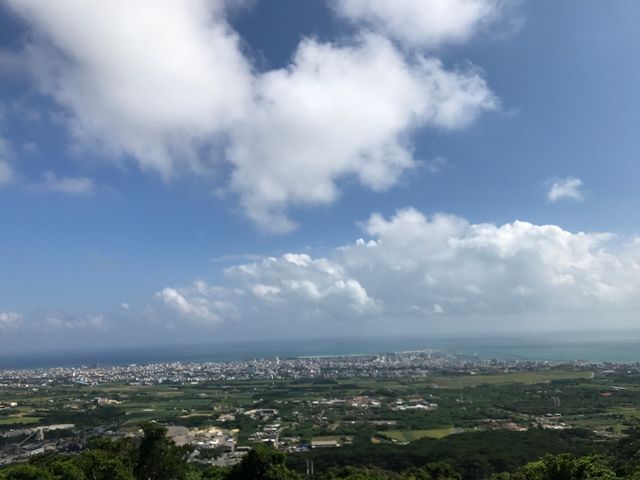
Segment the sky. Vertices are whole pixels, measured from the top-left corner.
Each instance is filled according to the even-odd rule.
[[[638,192],[640,101],[640,32],[636,24],[640,9],[637,1],[499,0],[129,0],[0,0],[0,350],[8,352],[225,341],[399,335],[452,335],[637,328],[640,309],[640,196]]]

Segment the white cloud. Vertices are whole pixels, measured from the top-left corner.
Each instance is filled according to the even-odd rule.
[[[14,182],[35,193],[59,193],[73,195],[91,195],[95,189],[95,185],[92,179],[84,177],[77,177],[59,176],[50,171],[44,173],[42,182],[27,184],[20,174],[21,173],[15,171],[10,162],[13,155],[10,142],[4,138],[0,137],[0,186]]]
[[[72,195],[88,195],[92,194],[95,188],[95,184],[91,179],[83,177],[75,177],[59,176],[52,172],[44,172],[42,182],[27,184],[19,173],[15,171],[11,164],[10,160],[13,156],[11,145],[9,141],[0,136],[0,187],[7,184],[14,182],[35,193],[60,193]]]
[[[438,156],[430,160],[421,162],[422,168],[428,173],[434,175],[439,173],[449,166],[449,163],[447,159],[441,156]]]
[[[638,308],[640,282],[634,279],[640,269],[635,242],[628,247],[616,249],[610,245],[612,235],[592,233],[572,233],[553,225],[535,225],[520,221],[498,226],[490,224],[470,224],[462,218],[442,214],[429,218],[413,208],[400,211],[390,219],[374,214],[363,227],[376,243],[371,246],[361,243],[343,248],[341,261],[346,269],[374,295],[380,295],[387,304],[395,304],[395,308],[402,310],[404,304],[430,308],[437,303],[445,313],[456,314],[539,312],[596,309]],[[393,303],[385,298],[393,296]]]
[[[46,317],[44,321],[47,326],[57,329],[85,329],[106,330],[107,326],[107,322],[101,314],[93,315],[77,316],[53,314]]]
[[[76,177],[58,176],[52,172],[46,172],[41,183],[32,184],[27,187],[32,191],[39,193],[58,193],[70,195],[90,195],[94,193],[95,185],[92,179],[84,177]]]
[[[4,48],[0,48],[0,77],[5,76],[14,75],[22,73],[25,69],[24,60],[22,56],[18,53]]]
[[[557,179],[552,181],[547,195],[548,200],[553,203],[566,199],[582,202],[584,199],[584,194],[582,191],[583,183],[581,179],[572,177],[570,177],[563,179]]]
[[[388,41],[376,35],[364,35],[351,45],[337,45],[308,40],[302,42],[289,68],[266,73],[257,79],[257,102],[252,113],[233,133],[228,155],[235,166],[231,187],[240,194],[242,204],[250,217],[264,228],[273,231],[286,231],[294,227],[283,211],[290,205],[330,204],[339,196],[338,181],[351,176],[374,191],[384,190],[396,184],[401,174],[415,165],[408,136],[417,128],[429,126],[447,129],[463,128],[482,112],[496,108],[497,100],[481,77],[474,71],[448,72],[437,59],[419,57],[410,62]]]
[[[181,316],[199,324],[209,325],[213,325],[221,322],[224,314],[228,313],[233,308],[221,299],[217,298],[220,291],[214,288],[210,290],[203,282],[196,282],[193,286],[179,289],[169,288],[165,288],[156,295],[166,306]]]
[[[228,316],[215,309],[217,322],[229,319],[251,322],[294,322],[339,320],[366,323],[374,318],[379,323],[448,318],[453,322],[481,316],[489,319],[509,314],[515,323],[518,318],[536,316],[538,325],[546,325],[554,315],[580,315],[614,320],[636,318],[640,307],[640,238],[621,243],[611,234],[571,232],[554,225],[539,225],[518,221],[499,226],[492,224],[473,224],[457,216],[439,214],[429,217],[413,208],[399,210],[391,219],[374,213],[362,226],[367,238],[336,249],[325,258],[314,258],[304,254],[290,254],[235,266],[225,270],[226,278],[224,284],[214,287],[201,283],[197,286],[167,291],[180,293],[179,301],[164,301],[167,305],[189,317],[206,316],[216,302],[224,302],[225,309],[234,315]],[[192,305],[206,306],[205,314],[193,309]]]
[[[245,212],[264,229],[282,233],[295,227],[287,215],[288,207],[327,204],[339,198],[341,180],[356,179],[361,185],[379,191],[395,185],[401,174],[415,165],[411,137],[418,128],[458,129],[466,126],[483,112],[497,108],[497,100],[477,70],[448,71],[438,59],[407,55],[376,33],[361,34],[342,45],[303,39],[289,67],[258,74],[240,49],[241,40],[227,23],[224,0],[116,0],[110,3],[97,0],[61,0],[53,3],[42,0],[3,0],[30,23],[34,30],[26,50],[31,68],[43,92],[53,97],[68,113],[68,125],[79,142],[96,146],[111,160],[133,159],[144,169],[160,172],[165,178],[187,173],[209,176],[212,171],[231,165],[231,182],[228,189],[238,195]],[[467,10],[453,1],[451,15]]]
[[[13,330],[17,329],[21,325],[23,321],[23,317],[21,314],[14,312],[0,312],[0,331]]]
[[[13,168],[11,166],[9,162],[10,152],[10,148],[9,143],[5,138],[0,137],[0,187],[9,183],[13,180],[14,176]]]
[[[7,162],[0,160],[0,186],[8,184],[12,180],[13,176],[13,172],[10,166]]]
[[[40,0],[4,0],[35,27],[35,33],[28,49],[31,66],[42,88],[70,112],[70,125],[79,140],[99,142],[115,156],[133,156],[143,168],[150,168],[170,178],[177,166],[200,170],[198,150],[203,142],[223,130],[244,113],[250,97],[251,78],[248,65],[240,51],[238,36],[226,25],[223,0],[141,0],[87,1],[61,0],[54,3]]]
[[[365,24],[393,38],[413,46],[434,48],[444,43],[457,43],[467,40],[480,29],[484,28],[500,17],[504,6],[504,0],[337,0],[333,0],[333,4],[338,14],[355,22]]]
[[[371,298],[357,280],[349,277],[340,264],[323,258],[314,259],[305,254],[295,254],[289,253],[278,258],[270,257],[259,262],[232,267],[226,270],[227,276],[235,287],[251,291],[258,300],[285,301],[290,308],[295,303],[299,313],[309,308],[317,312],[321,310],[328,315],[335,315],[372,313],[378,310],[379,306],[375,300]]]
[[[380,308],[380,303],[371,298],[359,282],[347,276],[340,265],[323,258],[315,259],[303,254],[287,254],[277,258],[269,257],[257,262],[235,266],[226,270],[227,284],[223,287],[209,286],[203,282],[196,282],[193,286],[179,289],[167,288],[156,294],[166,306],[183,317],[196,323],[214,324],[227,320],[246,319],[295,318],[303,320],[340,319],[377,313]]]

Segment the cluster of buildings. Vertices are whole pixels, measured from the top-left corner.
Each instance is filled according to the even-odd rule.
[[[32,457],[47,453],[78,452],[85,448],[88,439],[97,436],[115,438],[126,436],[135,438],[140,436],[142,432],[127,432],[110,430],[104,427],[82,429],[73,424],[61,424],[29,428],[15,429],[0,433],[0,466],[28,461]],[[238,430],[227,430],[215,426],[191,429],[179,426],[169,426],[166,434],[178,445],[188,445],[193,447],[193,460],[213,464],[230,465],[236,463],[248,452],[250,448],[236,447]]]
[[[438,404],[429,402],[420,397],[415,398],[411,398],[406,400],[402,399],[397,399],[392,407],[392,410],[401,411],[410,411],[414,410],[427,411],[432,411],[438,409]]]
[[[217,450],[225,452],[233,452],[236,446],[237,430],[227,430],[214,426],[199,429],[197,428],[191,429],[180,426],[169,426],[167,432],[167,436],[173,440],[176,445],[180,446],[185,445],[189,445],[199,450]]]
[[[78,432],[73,424],[60,424],[56,425],[40,426],[31,428],[15,429],[0,433],[0,466],[20,462],[28,461],[31,457],[51,452],[72,451],[77,451],[83,448],[87,432]]]
[[[319,357],[302,357],[282,359],[278,357],[252,360],[192,363],[177,362],[103,367],[97,366],[15,370],[0,370],[0,387],[5,386],[32,388],[55,384],[96,385],[109,383],[138,385],[157,384],[195,385],[203,383],[263,379],[304,379],[323,378],[327,379],[415,377],[425,376],[435,372],[454,373],[495,373],[534,370],[554,365],[548,362],[527,362],[515,360],[502,361],[473,358],[443,351],[417,351],[371,355],[362,355]]]

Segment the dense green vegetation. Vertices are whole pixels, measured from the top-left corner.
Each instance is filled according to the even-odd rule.
[[[634,370],[592,375],[590,370],[564,367],[514,373],[471,375],[449,373],[417,378],[380,378],[273,380],[264,379],[179,385],[72,385],[53,382],[38,388],[8,387],[0,390],[0,401],[14,406],[0,410],[0,431],[71,422],[77,427],[70,431],[46,431],[47,440],[65,435],[74,436],[98,425],[124,438],[113,441],[94,437],[82,452],[32,457],[29,465],[11,466],[0,471],[0,480],[37,479],[62,480],[141,479],[192,480],[293,479],[306,477],[307,466],[313,462],[316,480],[367,479],[557,480],[640,477],[640,377]],[[176,447],[165,435],[164,426],[215,427],[233,433],[238,445],[257,446],[238,466],[227,468],[206,466],[204,462],[217,457],[216,451],[206,451],[197,458],[204,463],[194,463],[190,447]],[[279,438],[293,438],[289,454],[263,448],[253,435],[272,423],[280,425]],[[342,439],[343,447],[307,449],[314,439]],[[266,419],[246,414],[253,409],[273,409],[276,413]],[[426,409],[398,408],[418,403],[437,405]],[[375,405],[353,405],[356,398],[375,400]],[[144,425],[144,437],[138,436],[140,425]]]
[[[71,423],[80,428],[115,425],[121,429],[137,429],[140,423],[150,421],[189,427],[215,425],[240,431],[239,444],[246,444],[251,434],[259,430],[261,423],[241,414],[225,422],[217,421],[221,414],[234,413],[237,409],[276,408],[285,435],[298,437],[309,443],[314,436],[344,435],[376,437],[381,440],[412,441],[424,436],[440,436],[445,433],[484,429],[491,420],[508,420],[524,428],[538,423],[538,418],[550,414],[561,414],[563,422],[575,427],[618,433],[629,427],[640,425],[640,378],[636,375],[614,375],[591,378],[591,371],[565,368],[490,375],[434,375],[426,378],[360,379],[338,380],[256,380],[190,385],[106,385],[92,386],[49,384],[38,389],[4,388],[0,393],[0,402],[15,402],[19,405],[13,409],[0,410],[0,431],[30,426]],[[377,409],[355,409],[346,404],[327,406],[312,404],[323,399],[340,399],[348,402],[353,396],[375,397],[381,404]],[[397,398],[409,399],[417,397],[437,404],[438,408],[429,412],[394,409],[392,404]],[[105,406],[96,405],[95,398],[107,398],[115,403]],[[605,397],[614,385],[625,387]]]
[[[487,478],[493,472],[513,471],[525,463],[536,459],[546,454],[570,453],[579,456],[606,452],[607,445],[597,440],[592,433],[584,430],[556,431],[533,429],[526,432],[512,432],[503,430],[468,433],[448,436],[439,440],[426,438],[401,447],[388,444],[372,444],[368,442],[357,442],[348,448],[333,450],[314,450],[305,454],[291,454],[290,465],[300,471],[307,459],[313,460],[318,469],[326,471],[332,468],[354,465],[366,465],[386,470],[401,471],[414,466],[437,462],[443,462],[451,465],[466,478],[475,479]]]
[[[460,480],[470,478],[497,480],[593,480],[640,479],[640,431],[633,430],[626,437],[597,455],[547,454],[537,459],[525,461],[526,457],[541,448],[551,437],[527,437],[524,446],[508,436],[487,438],[469,437],[458,443],[440,443],[433,458],[418,453],[432,451],[437,444],[427,445],[416,442],[415,448],[400,455],[389,450],[377,452],[377,457],[368,457],[353,451],[349,454],[354,463],[318,469],[322,463],[318,457],[313,457],[316,468],[314,480]],[[34,459],[30,464],[13,466],[0,470],[0,480],[294,480],[305,478],[305,471],[288,462],[284,453],[264,446],[257,446],[234,467],[197,467],[187,462],[191,450],[187,447],[178,447],[166,437],[164,427],[150,423],[143,426],[144,434],[139,443],[127,438],[114,441],[103,439],[94,439],[88,449],[77,455],[42,456]],[[380,466],[380,460],[387,462],[386,469]],[[438,455],[450,461],[436,461]]]
[[[283,423],[291,427],[289,432],[309,439],[314,435],[353,434],[363,430],[355,427],[349,422],[381,419],[396,421],[406,431],[450,428],[473,429],[479,420],[518,415],[544,414],[552,411],[551,397],[557,395],[562,397],[562,414],[607,413],[609,408],[640,407],[638,392],[623,392],[610,399],[599,398],[598,394],[607,388],[607,379],[592,379],[590,370],[572,370],[564,368],[489,375],[435,374],[427,378],[359,379],[339,380],[325,379],[228,381],[223,385],[214,382],[195,385],[110,385],[88,386],[53,383],[36,389],[4,388],[0,393],[0,402],[17,402],[19,407],[9,410],[0,410],[0,431],[25,426],[72,423],[80,427],[115,424],[136,426],[143,422],[152,420],[190,427],[212,424],[221,413],[240,408],[278,408]],[[306,420],[318,412],[308,402],[329,398],[348,399],[361,395],[377,397],[384,405],[375,412],[357,412],[344,407],[333,407],[325,412],[327,417],[327,427]],[[439,404],[438,410],[425,415],[421,412],[395,411],[385,407],[397,397],[419,396]],[[239,417],[225,426],[239,429],[247,436],[259,427],[249,419]],[[119,403],[96,408],[95,400],[99,396]],[[612,410],[612,414],[631,420],[636,411]],[[570,390],[558,394],[548,389],[549,384]],[[370,433],[374,434],[381,428],[370,428]],[[400,430],[390,425],[389,430]],[[575,422],[585,422],[578,417]],[[540,393],[539,385],[545,386]]]

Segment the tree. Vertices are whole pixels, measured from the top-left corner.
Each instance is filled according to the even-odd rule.
[[[460,476],[449,464],[442,462],[437,462],[435,463],[430,463],[420,468],[412,468],[405,472],[405,477],[409,480],[460,480]]]
[[[55,480],[55,477],[47,471],[42,470],[35,466],[31,465],[17,465],[4,470],[0,474],[0,479],[5,480]]]
[[[189,471],[187,464],[187,460],[191,451],[190,447],[177,447],[171,440],[166,437],[166,428],[154,423],[148,423],[142,426],[144,435],[139,448],[139,452],[138,461],[134,469],[135,478],[138,480],[185,480]]]
[[[84,474],[87,480],[133,480],[133,477],[129,469],[123,464],[121,460],[106,452],[98,450],[90,450],[82,453],[78,461],[78,463]]]
[[[56,480],[84,480],[87,478],[81,468],[76,465],[73,461],[69,460],[58,460],[51,464],[48,468],[49,472],[52,473]]]
[[[285,454],[274,449],[263,446],[257,446],[244,457],[240,464],[233,468],[229,476],[229,480],[294,480],[300,477],[296,473],[287,468],[285,464],[286,458]]]
[[[525,480],[612,480],[616,478],[615,474],[599,457],[591,456],[576,458],[567,454],[560,455],[548,455],[538,461],[527,464],[514,475],[514,478]]]
[[[129,438],[124,438],[116,440],[115,441],[108,438],[100,437],[94,437],[89,440],[88,445],[88,450],[99,450],[105,452],[110,456],[119,459],[128,470],[133,470],[138,461],[138,448],[133,439]]]
[[[229,474],[229,470],[225,468],[219,467],[210,467],[206,469],[201,473],[201,480],[225,480]]]

